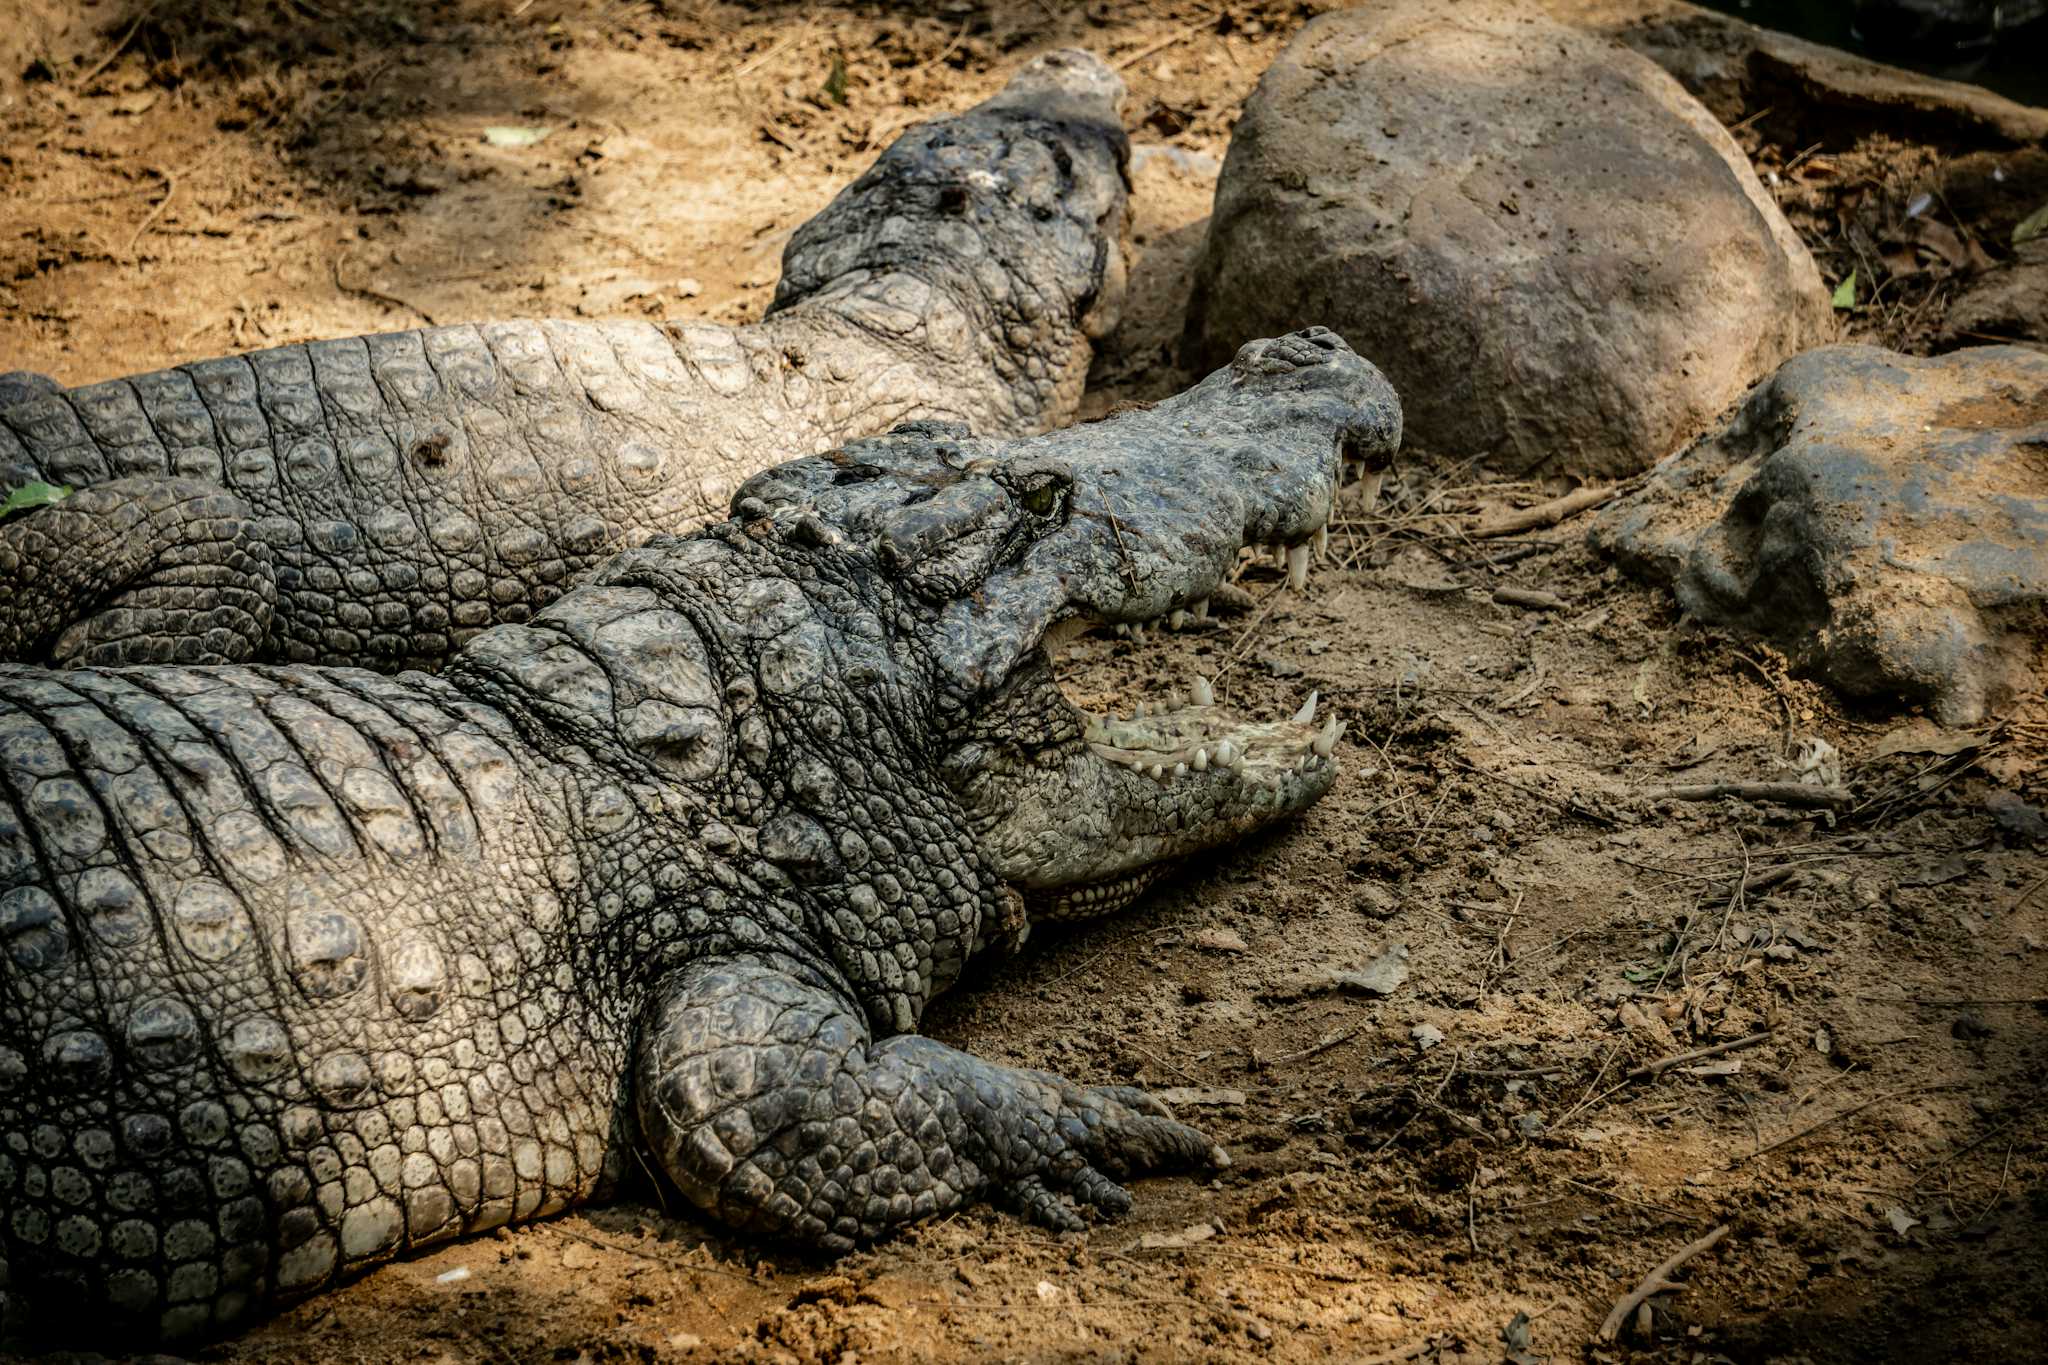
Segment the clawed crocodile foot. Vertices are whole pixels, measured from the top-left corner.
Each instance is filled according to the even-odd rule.
[[[1229,1155],[1201,1132],[1177,1121],[1163,1103],[1140,1089],[1121,1086],[1086,1086],[1034,1071],[1030,1090],[1052,1090],[1051,1097],[1021,1092],[1009,1102],[1011,1122],[1019,1122],[1023,1106],[1037,1106],[1045,1137],[1022,1173],[1011,1177],[1003,1190],[1006,1203],[1022,1217],[1056,1231],[1079,1231],[1085,1224],[1077,1209],[1090,1208],[1109,1216],[1121,1216],[1132,1207],[1132,1195],[1115,1179],[1152,1172],[1229,1165]],[[1072,1199],[1072,1206],[1060,1198],[1062,1191]]]
[[[642,1134],[659,1163],[693,1202],[740,1226],[844,1252],[908,1223],[987,1200],[1004,1203],[1035,1222],[1063,1232],[1084,1226],[1076,1206],[1119,1215],[1132,1204],[1118,1177],[1229,1162],[1207,1136],[1175,1120],[1161,1102],[1135,1088],[1083,1086],[1046,1072],[1003,1066],[913,1034],[871,1041],[862,1015],[832,987],[768,963],[736,961],[688,966],[668,984],[642,1035],[635,1080]]]

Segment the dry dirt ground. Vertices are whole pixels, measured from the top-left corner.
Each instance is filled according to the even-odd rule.
[[[1547,491],[1482,483],[1449,452],[1415,452],[1370,509],[1352,492],[1326,565],[1297,596],[1268,568],[1245,573],[1251,609],[1180,634],[1081,641],[1064,669],[1076,699],[1101,707],[1209,673],[1228,704],[1289,710],[1313,687],[1351,724],[1338,791],[1291,829],[1204,861],[1130,915],[1037,941],[940,1002],[928,1030],[988,1057],[1162,1088],[1237,1156],[1217,1177],[1144,1180],[1130,1218],[1060,1239],[978,1209],[832,1264],[730,1243],[644,1187],[617,1205],[405,1260],[197,1355],[208,1361],[557,1360],[2031,1360],[2048,1354],[2047,857],[2019,802],[2042,805],[2048,705],[2037,695],[1976,734],[1943,734],[1917,718],[1852,712],[1759,653],[1679,621],[1665,596],[1619,580],[1580,548],[1580,525],[1475,541],[1474,520]],[[1091,408],[1171,390],[1184,279],[1236,107],[1305,10],[1259,0],[777,7],[527,0],[374,6],[334,0],[24,0],[4,35],[42,63],[0,110],[0,359],[75,383],[264,344],[444,321],[555,314],[751,317],[767,302],[784,237],[910,120],[972,103],[1035,50],[1078,42],[1123,65],[1133,87],[1138,236],[1132,315],[1099,362]],[[1810,738],[1833,745],[1856,803],[1839,812],[1658,797],[1671,785],[1787,777]],[[1599,1335],[1610,1308],[1669,1256],[1724,1227],[1615,1342]],[[1500,586],[1554,593],[1555,610],[1496,604]],[[1338,976],[1406,965],[1388,997]],[[493,146],[490,126],[547,130],[531,146]],[[1750,144],[1773,167],[1799,151]],[[1852,329],[1900,322],[1866,309]],[[1898,336],[1936,335],[1924,313]]]

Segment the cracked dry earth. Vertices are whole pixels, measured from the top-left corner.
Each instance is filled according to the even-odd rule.
[[[1582,525],[1472,542],[1470,525],[1540,491],[1488,484],[1415,452],[1368,512],[1355,489],[1305,594],[1266,566],[1245,572],[1250,608],[1174,634],[1078,640],[1061,669],[1074,700],[1102,710],[1208,675],[1230,705],[1291,712],[1313,687],[1348,725],[1338,789],[1291,829],[1195,866],[1126,915],[1037,940],[940,1000],[927,1030],[989,1058],[1160,1088],[1236,1154],[1218,1178],[1143,1180],[1130,1218],[1059,1239],[984,1209],[832,1263],[726,1241],[643,1185],[617,1204],[403,1261],[196,1355],[209,1361],[402,1360],[1814,1360],[2037,1358],[2048,1331],[2047,857],[1992,797],[2042,803],[2048,708],[2039,694],[1972,735],[1844,708],[1764,655],[1681,624],[1662,595],[1616,579],[1578,545]],[[1034,50],[1076,42],[1131,64],[1138,233],[1130,318],[1098,360],[1089,411],[1180,387],[1164,359],[1234,107],[1303,14],[1293,5],[1191,5],[784,7],[540,4],[355,7],[346,33],[323,5],[83,5],[49,48],[63,79],[26,86],[1,113],[0,358],[78,382],[279,341],[487,316],[757,316],[784,237],[912,118],[971,104]],[[1857,803],[1842,813],[1656,798],[1673,784],[1775,779],[1809,737],[1834,745]],[[1598,1335],[1612,1305],[1670,1254],[1725,1223],[1727,1232],[1616,1343]],[[1385,998],[1335,979],[1379,963],[1407,967]],[[548,126],[532,148],[491,148],[484,125]],[[1496,605],[1502,585],[1554,593],[1555,611]],[[1658,1060],[1764,1034],[1763,1040],[1643,1075]],[[847,104],[819,95],[839,55]],[[130,48],[75,85],[134,22]]]

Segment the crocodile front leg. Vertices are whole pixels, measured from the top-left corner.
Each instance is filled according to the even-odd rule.
[[[1174,1120],[1162,1104],[1134,1088],[1082,1086],[1046,1072],[997,1065],[914,1034],[873,1041],[866,1020],[849,998],[791,960],[730,958],[688,965],[665,982],[648,1007],[635,1055],[636,1104],[644,1140],[679,1187],[701,1208],[734,1226],[843,1251],[902,1225],[993,1197],[1054,1230],[1078,1229],[1083,1220],[1059,1195],[1114,1215],[1130,1208],[1130,1196],[1112,1177],[1227,1161],[1203,1134]]]
[[[150,663],[215,664],[252,659],[269,633],[278,593],[269,548],[258,536],[247,503],[213,484],[179,478],[133,477],[86,488],[51,506],[12,516],[0,524],[0,581],[11,589],[0,596],[0,659],[46,661],[58,665],[117,666]]]

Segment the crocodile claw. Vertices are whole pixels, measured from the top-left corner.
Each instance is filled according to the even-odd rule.
[[[1124,1086],[1083,1086],[1043,1073],[1024,1073],[1056,1090],[1049,1131],[1030,1148],[1035,1161],[1005,1184],[1006,1201],[1023,1217],[1056,1231],[1078,1230],[1084,1225],[1074,1206],[1090,1208],[1114,1218],[1130,1211],[1133,1196],[1114,1178],[1228,1163],[1228,1157],[1203,1133],[1174,1119],[1167,1106],[1143,1090]],[[1073,1206],[1059,1199],[1058,1191],[1070,1196]]]

